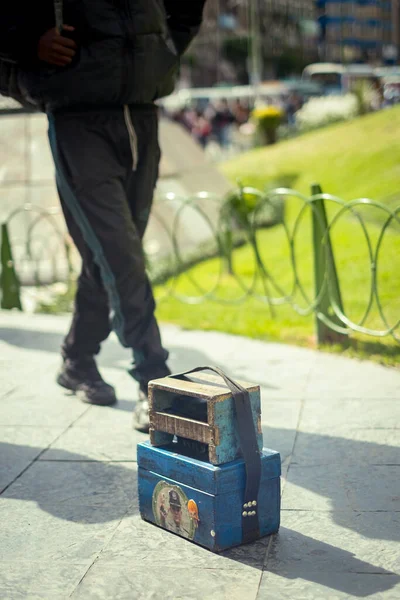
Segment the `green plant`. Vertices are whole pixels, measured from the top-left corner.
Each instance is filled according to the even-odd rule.
[[[256,124],[256,139],[259,146],[273,144],[277,141],[277,131],[283,119],[283,111],[279,107],[273,106],[260,106],[252,111],[252,117]]]
[[[362,80],[355,83],[352,88],[352,93],[355,97],[357,101],[358,111],[358,115],[364,115],[371,112],[373,100],[373,87],[367,82]]]
[[[235,221],[236,226],[240,229],[246,229],[250,222],[257,227],[270,227],[282,221],[284,205],[281,199],[275,197],[270,199],[267,192],[261,193],[253,188],[240,186],[238,190],[232,191],[227,197],[225,204],[225,213],[229,213],[228,217]]]

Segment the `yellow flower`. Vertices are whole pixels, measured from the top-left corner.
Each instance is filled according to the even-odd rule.
[[[273,106],[267,106],[263,107],[260,107],[253,110],[252,115],[255,119],[260,120],[271,118],[278,118],[283,116],[283,111],[279,107]]]

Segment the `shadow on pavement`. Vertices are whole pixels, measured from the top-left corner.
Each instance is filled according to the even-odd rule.
[[[29,350],[49,352],[60,354],[60,350],[63,338],[63,334],[52,332],[8,327],[0,327],[0,339],[11,345]],[[176,372],[181,372],[194,367],[212,364],[219,367],[228,373],[230,372],[229,366],[220,361],[216,365],[206,354],[191,347],[181,347],[168,344],[167,348],[170,353],[170,358],[168,362],[172,370]],[[100,367],[126,370],[129,366],[131,358],[131,350],[122,347],[114,338],[109,338],[103,345],[98,358],[98,363]],[[279,389],[275,386],[263,381],[262,386],[271,389]],[[120,408],[117,404],[116,408]]]
[[[271,546],[267,556],[267,560],[258,564],[260,555],[266,554],[265,538],[254,543],[231,549],[221,554],[227,558],[264,571],[265,589],[269,590],[265,597],[269,599],[274,597],[274,582],[268,588],[268,572],[287,580],[302,580],[312,582],[339,592],[345,593],[347,597],[365,597],[392,589],[400,583],[400,575],[356,558],[355,554],[285,527],[281,527],[278,534],[272,535]],[[318,595],[308,595],[300,587],[296,589],[298,596],[288,586],[287,591],[287,598],[294,599],[298,597],[305,598],[318,598]],[[257,598],[263,599],[263,590]],[[285,555],[291,554],[292,558],[288,560]]]
[[[1,500],[19,500],[25,502],[34,502],[44,511],[62,520],[85,524],[102,523],[122,519],[131,505],[137,506],[137,487],[136,470],[119,463],[105,463],[92,460],[83,455],[59,450],[57,460],[35,460],[25,472],[8,485],[1,495]],[[43,449],[4,443],[0,443],[0,466],[17,457],[21,465],[29,465],[34,457],[38,458]]]
[[[30,350],[36,350],[48,352],[60,353],[61,345],[64,335],[53,332],[49,332],[37,330],[24,329],[19,327],[0,327],[0,339],[14,346]]]
[[[395,446],[299,431],[297,435],[287,478],[290,485],[284,490],[285,505],[291,510],[313,510],[314,496],[306,494],[303,490],[308,490],[315,494],[329,499],[331,507],[322,510],[329,511],[334,522],[341,527],[355,531],[359,534],[372,539],[400,541],[400,514],[398,510],[400,500],[398,472],[400,467],[400,448]],[[288,436],[293,440],[294,430],[268,428],[263,423],[264,437],[264,445],[266,439],[273,440],[273,447],[280,451],[279,445],[283,447]],[[389,520],[376,522],[373,518],[366,518],[374,513],[390,513],[398,516],[396,528]]]
[[[267,574],[271,573],[287,579],[303,579],[346,594],[346,597],[366,597],[391,589],[400,582],[400,575],[397,574],[356,558],[355,554],[281,526],[279,533],[274,536],[271,549],[264,572],[268,582]],[[295,547],[296,559],[289,562],[282,560],[280,555],[285,544],[291,545],[292,554]],[[298,586],[297,590],[300,598],[301,588]],[[294,599],[294,595],[287,596]]]
[[[11,345],[29,350],[49,352],[60,354],[61,345],[63,340],[63,334],[45,331],[15,328],[11,328],[0,327],[0,339]],[[100,366],[109,368],[126,369],[132,359],[132,354],[130,350],[122,347],[116,340],[111,337],[103,344],[101,352],[98,358]],[[209,360],[205,354],[193,348],[186,347],[182,348],[168,345],[168,349],[170,353],[171,361],[176,364],[179,372],[201,364],[206,364]],[[125,366],[120,364],[124,362]]]

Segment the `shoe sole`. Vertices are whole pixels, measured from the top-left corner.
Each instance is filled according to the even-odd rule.
[[[133,412],[132,425],[134,429],[140,432],[148,434],[150,426],[149,417],[148,396],[139,388],[139,397]],[[143,407],[143,403],[145,403],[145,407]]]
[[[84,391],[79,389],[79,384],[75,385],[71,385],[70,380],[66,381],[61,373],[57,378],[57,383],[62,387],[70,391],[78,397],[82,402],[94,405],[103,406],[109,406],[114,405],[117,401],[116,394],[112,397],[104,398],[92,399],[87,396]]]
[[[143,425],[142,423],[142,425],[137,422],[134,414],[133,419],[133,427],[136,431],[147,434],[149,433],[149,424]]]

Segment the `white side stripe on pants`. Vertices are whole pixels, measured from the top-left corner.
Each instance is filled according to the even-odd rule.
[[[132,162],[133,160],[132,168],[133,172],[137,170],[138,162],[139,158],[138,153],[138,141],[136,132],[132,122],[129,107],[128,105],[124,105],[124,116],[129,138],[130,145],[132,154]]]

